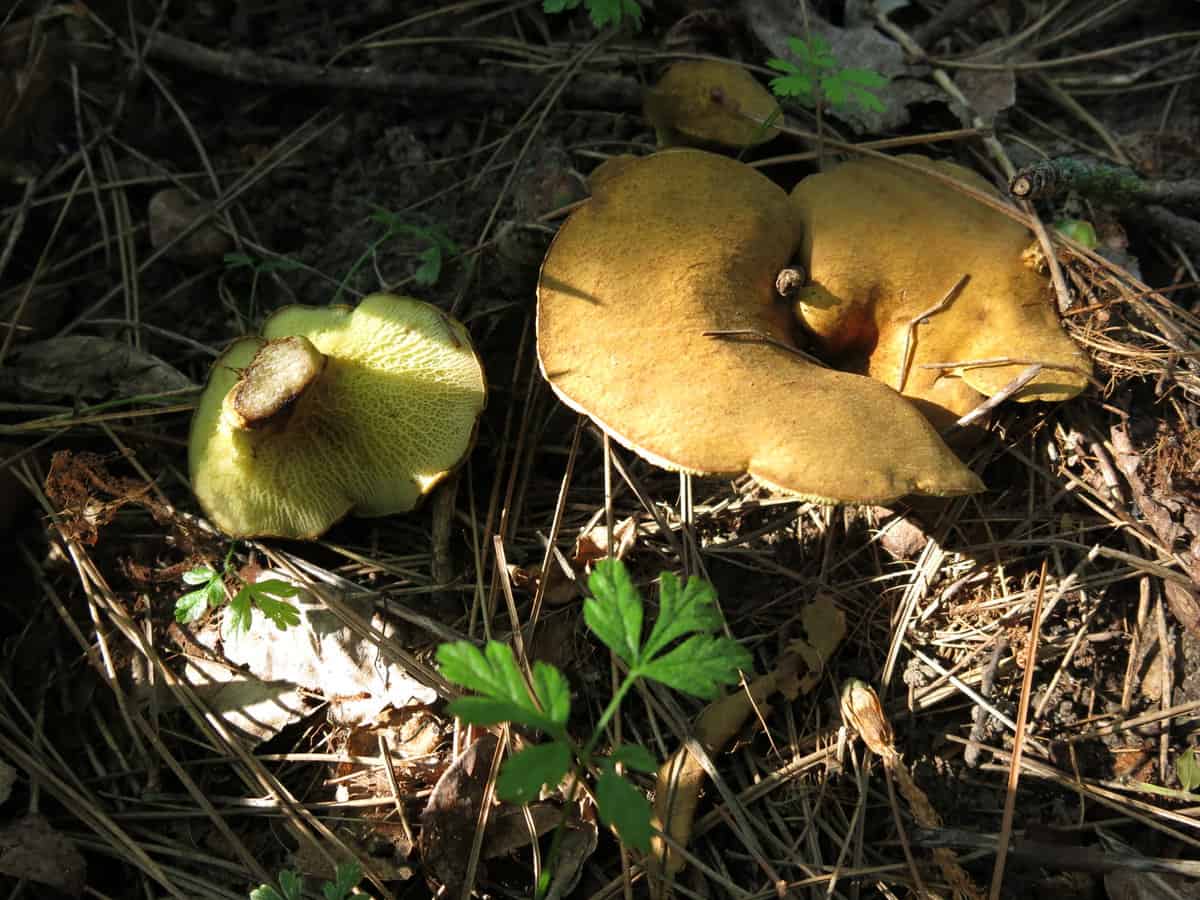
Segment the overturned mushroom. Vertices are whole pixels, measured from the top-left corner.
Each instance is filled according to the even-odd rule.
[[[775,299],[775,280],[800,242],[800,226],[786,193],[761,174],[734,160],[698,150],[671,150],[625,165],[598,183],[594,195],[563,224],[544,262],[538,286],[538,354],[543,373],[564,403],[587,414],[616,439],[658,465],[691,473],[733,475],[748,472],[770,487],[825,502],[885,502],[910,493],[945,496],[981,490],[980,480],[964,467],[915,408],[888,387],[864,377],[830,370],[808,361],[790,347],[787,305]],[[732,331],[750,334],[749,340],[711,334]]]
[[[192,423],[189,453],[192,487],[208,518],[229,535],[307,538],[318,536],[349,512],[372,517],[408,510],[467,456],[486,397],[486,382],[466,329],[433,306],[415,299],[378,294],[365,298],[357,308],[288,306],[267,319],[262,338],[243,338],[234,343],[215,364]]]
[[[842,368],[871,375],[914,399],[937,426],[944,427],[1037,364],[1042,368],[1012,396],[1019,401],[1068,399],[1085,388],[1091,369],[1087,355],[1062,331],[1047,293],[1047,282],[1021,262],[1031,236],[1021,225],[937,179],[879,160],[861,159],[802,180],[791,196],[804,225],[803,248],[799,258],[811,281],[795,298],[796,315],[820,342],[827,359]],[[991,193],[986,181],[965,168],[909,154],[899,158]]]
[[[660,147],[681,144],[742,148],[766,142],[779,135],[778,129],[758,124],[779,117],[780,108],[772,94],[737,64],[711,60],[677,62],[668,69],[654,88],[647,90],[644,100],[644,116],[655,127]]]

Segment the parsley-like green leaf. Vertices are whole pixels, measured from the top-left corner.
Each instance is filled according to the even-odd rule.
[[[623,563],[618,560],[605,559],[598,562],[588,582],[593,597],[584,601],[584,621],[604,644],[631,667],[635,667],[641,656],[640,648],[643,617],[643,602]]]
[[[559,725],[566,726],[570,713],[570,687],[564,676],[556,667],[542,661],[535,661],[532,672],[535,694],[546,716]]]
[[[340,863],[336,866],[334,882],[325,884],[322,889],[323,897],[327,900],[345,900],[362,879],[361,865],[356,861]]]
[[[279,598],[288,598],[296,596],[300,590],[296,585],[279,579],[268,579],[263,581],[245,585],[251,593],[252,597],[256,599],[261,596],[271,596]]]
[[[440,276],[442,265],[442,253],[440,247],[433,245],[422,251],[418,256],[421,264],[414,273],[414,279],[419,286],[430,286],[436,284]]]
[[[615,827],[622,840],[627,844],[642,851],[648,851],[651,837],[650,819],[651,809],[645,794],[627,780],[617,775],[608,767],[608,771],[602,771],[597,780],[595,795],[599,814],[604,822]]]
[[[281,630],[285,630],[290,626],[299,624],[300,620],[299,612],[296,607],[279,599],[293,597],[299,593],[299,587],[279,579],[268,579],[263,581],[245,585],[240,593],[245,592],[254,606],[258,609]]]
[[[273,622],[279,630],[285,630],[300,623],[300,615],[298,609],[293,605],[273,598],[267,595],[256,595],[255,602],[264,617]]]
[[[814,35],[808,41],[795,37],[788,37],[789,50],[806,66],[815,69],[837,69],[837,61],[833,54],[831,45],[820,35]]]
[[[704,635],[694,635],[672,650],[642,665],[638,670],[641,675],[661,682],[678,691],[704,699],[711,699],[718,695],[720,685],[738,683],[738,669],[749,669],[751,665],[750,654],[737,642],[727,638]]]
[[[642,649],[643,657],[649,659],[657,656],[679,637],[695,632],[711,632],[720,628],[721,621],[715,605],[716,596],[714,586],[700,578],[692,576],[681,589],[679,577],[669,572],[664,572],[660,578],[660,602],[658,614],[651,632]]]
[[[612,762],[622,764],[628,768],[645,773],[652,773],[658,770],[658,762],[652,753],[642,745],[636,744],[622,744],[613,750],[609,758]]]
[[[286,900],[302,900],[304,888],[304,878],[297,872],[290,870],[284,870],[280,872],[279,880],[281,888],[283,888]]]
[[[841,67],[827,42],[816,34],[808,42],[794,37],[788,39],[789,48],[800,64],[774,57],[767,61],[768,67],[783,74],[769,81],[772,91],[779,97],[794,97],[809,105],[815,104],[820,94],[833,107],[844,107],[854,103],[871,112],[882,112],[886,106],[874,92],[889,84],[889,78],[871,70]]]
[[[182,580],[187,584],[201,586],[194,590],[186,593],[177,599],[174,611],[175,620],[183,625],[197,620],[211,607],[218,607],[224,599],[224,588],[222,576],[210,567],[199,567],[184,574]]]
[[[570,745],[562,741],[552,741],[525,748],[505,761],[497,781],[496,790],[500,799],[517,804],[529,803],[536,799],[544,785],[557,785],[567,773],[571,765],[572,753]]]
[[[557,737],[565,736],[565,725],[570,708],[569,689],[563,676],[545,663],[535,664],[534,685],[542,710],[531,698],[511,650],[507,645],[490,640],[482,653],[467,641],[439,645],[437,656],[443,676],[453,682],[476,692],[482,696],[460,698],[449,705],[450,713],[469,722],[483,725],[509,721],[540,729]]]
[[[206,566],[201,566],[188,571],[182,577],[182,581],[186,584],[194,586],[199,585],[206,585],[210,582],[218,577],[218,573],[210,567]]]
[[[250,267],[255,266],[256,262],[254,258],[244,253],[238,252],[230,252],[223,255],[223,261],[227,268]]]
[[[592,24],[599,30],[609,24],[619,25],[627,16],[635,31],[641,28],[642,21],[642,10],[637,0],[585,0]],[[548,13],[559,13],[578,8],[582,0],[543,0],[543,10]]]
[[[812,102],[814,97],[815,83],[811,77],[789,61],[777,58],[772,58],[767,60],[768,67],[785,74],[774,78],[768,84],[777,97],[796,97],[806,102]]]
[[[250,593],[244,586],[232,599],[225,613],[222,630],[225,637],[234,637],[249,631],[252,623],[252,606]]]
[[[1184,790],[1190,792],[1200,785],[1200,763],[1197,759],[1195,748],[1189,748],[1177,757],[1176,764],[1176,773]]]

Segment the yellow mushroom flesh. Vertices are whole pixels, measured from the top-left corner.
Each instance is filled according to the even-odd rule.
[[[349,512],[372,517],[408,510],[463,460],[473,442],[476,423],[487,399],[483,371],[465,328],[433,306],[411,298],[373,295],[356,307],[286,307],[265,324],[262,339],[237,340],[215,364],[193,422],[189,456],[193,490],[211,521],[231,536],[316,537]]]

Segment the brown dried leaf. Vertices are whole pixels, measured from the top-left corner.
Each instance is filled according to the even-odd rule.
[[[1163,586],[1164,594],[1169,608],[1174,618],[1194,636],[1200,637],[1200,595],[1194,590],[1170,580],[1163,580]]]
[[[435,891],[444,885],[446,896],[456,897],[461,895],[464,884],[466,865],[474,838],[492,764],[498,745],[497,737],[486,732],[448,767],[436,784],[421,815],[421,831],[418,846],[429,884]]]
[[[45,818],[37,814],[30,814],[7,825],[0,829],[0,873],[51,887],[76,898],[82,894],[86,877],[86,863],[79,851],[71,841],[56,831]]]
[[[148,218],[151,243],[157,250],[171,243],[167,256],[180,261],[203,264],[219,261],[232,247],[232,240],[210,220],[200,225],[185,237],[179,239],[197,220],[210,214],[211,209],[209,205],[196,200],[182,190],[171,188],[162,190],[153,195],[148,205]]]
[[[70,402],[175,392],[196,387],[186,376],[159,358],[122,342],[95,336],[67,335],[25,345],[16,350],[0,372],[0,393],[17,398],[24,402],[66,400]]]
[[[590,572],[594,563],[608,556],[608,530],[606,525],[597,525],[578,537],[575,546],[573,562],[585,572]],[[633,517],[629,517],[614,525],[612,540],[614,558],[622,561],[635,544],[637,533],[637,523]]]

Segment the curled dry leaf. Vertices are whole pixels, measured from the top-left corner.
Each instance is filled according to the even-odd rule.
[[[575,544],[573,563],[589,573],[594,563],[608,556],[609,537],[607,525],[597,525],[580,534]],[[635,544],[637,533],[637,523],[633,517],[629,517],[614,525],[612,540],[612,552],[615,559],[623,560]]]
[[[763,713],[763,707],[773,694],[780,692],[789,700],[815,687],[826,663],[846,633],[844,614],[828,595],[820,595],[806,607],[801,616],[807,635],[807,640],[795,640],[781,657],[775,670],[752,681],[749,685],[711,703],[702,711],[693,728],[693,737],[711,754],[718,752],[739,733],[753,712]],[[661,766],[657,774],[652,824],[681,845],[687,845],[705,776],[703,766],[685,748],[681,748]],[[672,875],[683,869],[684,861],[680,854],[670,851],[664,841],[652,839],[651,869],[660,875]],[[654,882],[656,890],[662,890],[660,878]]]

